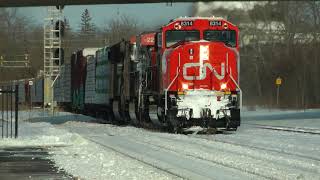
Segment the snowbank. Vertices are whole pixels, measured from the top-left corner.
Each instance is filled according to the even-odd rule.
[[[68,146],[68,145],[81,142],[81,139],[79,135],[73,134],[61,129],[54,128],[53,125],[46,123],[36,123],[20,122],[19,127],[19,137],[16,139],[2,139],[0,142],[0,147],[15,147],[38,146],[44,147],[57,146]]]

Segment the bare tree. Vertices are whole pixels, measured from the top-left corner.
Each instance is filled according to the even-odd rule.
[[[106,22],[107,25],[104,30],[105,30],[105,33],[104,33],[107,43],[112,44],[118,42],[122,39],[129,39],[132,35],[136,35],[140,31],[139,28],[140,27],[137,20],[126,15],[123,15],[119,17],[114,19],[113,19],[107,23]]]
[[[31,46],[29,43],[30,39],[29,34],[32,28],[32,24],[30,19],[25,16],[22,16],[19,12],[17,8],[0,8],[0,38],[2,43],[0,45],[0,55],[4,57],[6,61],[15,60],[23,60],[25,57],[17,55],[23,55],[26,53],[30,53]],[[28,73],[23,69],[15,69],[13,72],[12,69],[2,69],[2,73],[0,77],[0,80],[6,80],[18,78],[18,74],[23,74],[24,76],[28,76]]]
[[[244,94],[245,105],[258,105],[262,106],[269,105],[274,105],[275,93],[275,78],[280,75],[284,81],[281,87],[280,100],[281,107],[291,107],[296,108],[320,106],[320,97],[317,95],[320,90],[319,58],[320,40],[319,26],[320,22],[320,2],[316,1],[268,1],[266,2],[255,2],[252,7],[252,2],[243,2],[243,8],[239,10],[233,7],[228,9],[223,7],[218,8],[205,8],[212,12],[208,15],[217,15],[227,17],[231,22],[235,22],[239,27],[240,31],[241,51],[241,84]],[[237,17],[232,17],[237,13]],[[199,16],[203,14],[195,14]]]

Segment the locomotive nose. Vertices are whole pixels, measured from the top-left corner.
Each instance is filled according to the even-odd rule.
[[[180,89],[184,90],[188,87],[187,89],[199,89],[218,90],[216,91],[225,90],[232,91],[235,87],[232,83],[227,76],[231,73],[235,75],[234,79],[237,79],[236,74],[238,69],[232,69],[232,71],[229,69],[236,67],[235,54],[232,49],[228,47],[223,43],[219,42],[214,42],[201,41],[197,42],[187,43],[180,46],[176,49],[175,57],[170,58],[173,59],[178,59],[178,66],[180,69]]]

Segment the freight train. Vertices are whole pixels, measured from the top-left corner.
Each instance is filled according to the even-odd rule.
[[[240,125],[240,112],[242,100],[242,94],[239,83],[240,66],[239,45],[239,31],[237,27],[223,18],[211,17],[181,17],[171,21],[156,32],[145,32],[131,38],[103,48],[86,48],[73,53],[71,57],[71,63],[62,66],[60,76],[57,80],[54,87],[54,98],[58,105],[72,110],[76,112],[98,116],[120,123],[129,123],[139,126],[150,124],[154,126],[167,128],[174,132],[178,132],[193,126],[200,126],[206,129],[213,128],[217,129],[236,130]]]

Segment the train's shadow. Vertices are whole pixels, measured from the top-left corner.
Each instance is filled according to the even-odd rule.
[[[133,124],[129,123],[121,123],[95,117],[83,115],[84,114],[74,114],[65,112],[61,112],[54,115],[44,114],[38,115],[35,117],[31,117],[26,119],[25,121],[32,123],[37,123],[41,122],[48,123],[55,125],[59,125],[64,124],[70,122],[81,122],[85,123],[106,124],[110,124],[115,125],[120,127],[124,127],[128,126],[132,127],[141,128],[151,131],[156,132],[168,132],[168,128],[161,128],[150,125],[141,126],[137,126]],[[217,130],[214,129],[204,130],[200,128],[195,130],[183,131],[177,132],[177,134],[192,135],[192,134],[197,135],[214,135],[218,134],[231,135],[235,133],[235,131]]]
[[[78,122],[95,123],[101,123],[101,120],[88,116],[77,114],[69,114],[65,115],[50,116],[34,117],[26,120],[27,122],[36,123],[40,122],[44,122],[56,125],[61,124],[63,124],[69,122]]]
[[[218,130],[213,130],[215,131],[198,131],[192,132],[190,131],[182,132],[182,134],[187,135],[215,135],[220,134],[227,135],[231,135],[236,133],[236,131],[219,130]]]

